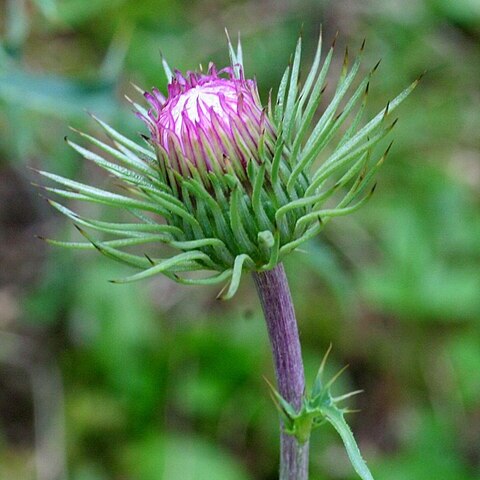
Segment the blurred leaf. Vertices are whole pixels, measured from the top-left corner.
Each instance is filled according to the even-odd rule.
[[[125,401],[131,415],[131,422],[136,425],[143,425],[143,421],[154,413],[154,407],[159,400],[159,384],[162,380],[161,368],[152,362],[152,350],[160,334],[158,325],[156,325],[150,303],[141,286],[120,286],[111,284],[108,280],[117,276],[121,270],[107,260],[100,262],[94,261],[87,263],[81,271],[77,271],[76,280],[76,296],[72,305],[71,333],[76,341],[87,345],[91,352],[96,369],[101,371],[109,387]]]
[[[478,274],[480,262],[474,260],[475,256],[480,259],[480,218],[474,211],[467,192],[436,170],[425,167],[417,167],[416,179],[411,187],[410,195],[401,200],[397,197],[378,206],[376,211],[377,219],[382,221],[381,241],[385,257],[381,264],[369,267],[361,273],[361,285],[370,300],[393,312],[397,312],[403,317],[414,321],[418,319],[452,321],[462,321],[480,318],[480,278]]]
[[[342,267],[332,247],[327,243],[317,239],[316,242],[310,242],[306,247],[306,253],[301,252],[297,253],[298,260],[308,269],[314,272],[321,280],[327,284],[336,298],[338,304],[343,314],[351,313],[352,307],[351,301],[353,298],[352,283],[346,271]]]
[[[14,104],[30,110],[35,110],[43,113],[62,117],[83,114],[85,110],[91,110],[105,115],[110,113],[116,108],[113,94],[114,85],[110,83],[92,82],[82,82],[66,79],[57,75],[47,75],[33,73],[18,69],[11,69],[0,73],[0,98],[6,102]]]
[[[58,20],[58,4],[57,0],[33,0],[35,4],[45,17],[51,21],[54,22]]]
[[[436,421],[426,412],[421,412],[421,417],[405,419],[417,422],[404,425],[409,430],[410,444],[399,453],[383,460],[379,460],[373,470],[375,477],[384,480],[402,480],[406,479],[427,480],[434,478],[445,480],[474,480],[477,476],[470,474],[459,449],[454,440],[453,432],[440,423]]]
[[[94,464],[87,464],[82,465],[74,470],[72,477],[73,480],[108,480],[109,477],[97,466]]]
[[[480,3],[476,0],[457,0],[453,2],[449,0],[430,0],[429,2],[434,11],[438,11],[458,22],[468,25],[480,25]]]
[[[15,56],[19,56],[29,33],[30,25],[30,20],[27,11],[27,4],[26,0],[6,0],[6,20],[5,43],[9,51]]]
[[[446,348],[446,352],[453,368],[453,374],[452,385],[455,390],[452,394],[460,394],[466,408],[473,409],[480,407],[480,376],[472,374],[480,364],[480,339],[477,333],[468,332],[468,333],[454,337],[450,341]]]
[[[98,15],[107,15],[107,12],[114,11],[127,0],[97,0],[92,2],[81,0],[62,0],[58,5],[58,14],[61,19],[72,26],[78,25]]]
[[[167,435],[163,437],[148,437],[143,441],[129,449],[125,455],[126,470],[133,480],[171,480],[175,479],[190,480],[246,480],[250,478],[240,466],[227,454],[208,442],[199,438],[188,436]]]
[[[112,83],[119,78],[123,68],[125,59],[130,45],[131,38],[133,34],[133,25],[130,24],[124,21],[114,37],[113,38],[106,55],[100,68],[99,77],[108,83]]]

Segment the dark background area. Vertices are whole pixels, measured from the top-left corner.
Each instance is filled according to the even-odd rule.
[[[213,60],[220,66],[228,63],[224,26],[234,35],[241,30],[247,76],[256,75],[264,101],[271,87],[276,88],[303,24],[304,50],[303,74],[312,57],[321,23],[327,45],[339,30],[336,69],[341,65],[345,44],[355,53],[366,38],[364,73],[381,58],[382,62],[372,82],[369,110],[372,115],[423,71],[429,71],[420,86],[397,112],[400,117],[391,154],[381,171],[375,196],[358,214],[332,221],[321,236],[286,261],[299,321],[308,378],[312,379],[330,342],[333,350],[329,366],[333,373],[347,363],[351,366],[339,382],[338,392],[362,388],[366,392],[348,403],[359,411],[349,420],[376,479],[389,480],[472,480],[480,478],[480,5],[478,0],[261,1],[99,0],[2,0],[0,10],[0,478],[8,480],[275,480],[278,459],[277,416],[262,376],[273,379],[268,340],[252,282],[246,276],[236,297],[230,302],[217,302],[215,288],[178,286],[162,277],[122,287],[106,281],[130,272],[97,254],[75,253],[48,246],[33,235],[68,239],[75,236],[73,226],[51,209],[31,182],[39,181],[30,166],[101,184],[110,180],[83,162],[63,141],[71,126],[99,134],[85,110],[91,111],[132,137],[144,129],[122,97],[136,95],[130,81],[147,89],[155,85],[165,88],[159,53],[160,49],[173,67],[184,71]],[[328,425],[313,433],[311,457],[311,480],[355,479],[339,439]],[[108,214],[98,207],[88,212],[97,217]]]

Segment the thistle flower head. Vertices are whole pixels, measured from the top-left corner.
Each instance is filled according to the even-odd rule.
[[[266,117],[259,98],[256,81],[243,79],[243,72],[237,79],[231,66],[218,71],[211,63],[206,74],[189,72],[184,76],[177,70],[168,85],[168,97],[166,98],[156,89],[144,94],[151,107],[146,115],[138,114],[148,125],[155,146],[168,166],[175,169],[183,175],[192,175],[193,168],[203,174],[214,170],[214,166],[223,172],[227,172],[227,163],[233,164],[239,169],[245,170],[250,158],[259,161],[258,148],[260,139],[267,129],[270,135],[274,132]]]
[[[89,242],[50,242],[70,248],[96,249],[111,258],[139,269],[138,273],[118,281],[129,282],[161,273],[182,284],[226,284],[222,296],[231,297],[237,290],[243,270],[270,270],[288,254],[319,233],[330,219],[353,212],[365,203],[373,191],[371,183],[388,150],[382,155],[377,148],[394,126],[389,115],[408,95],[415,86],[415,82],[366,123],[362,124],[370,78],[376,67],[357,83],[361,53],[350,67],[347,55],[334,93],[325,109],[317,114],[325,93],[325,82],[333,54],[333,45],[321,61],[322,44],[321,37],[310,70],[303,83],[299,82],[301,39],[297,45],[293,59],[284,72],[274,103],[269,97],[266,108],[262,107],[255,80],[245,79],[240,42],[236,51],[229,41],[231,66],[219,71],[211,64],[206,72],[173,73],[164,61],[168,82],[166,98],[157,89],[143,93],[151,108],[132,102],[139,117],[147,123],[150,133],[146,146],[130,140],[102,121],[94,117],[114,143],[107,144],[85,133],[80,134],[114,160],[93,152],[69,140],[69,144],[82,155],[124,183],[130,194],[111,192],[46,172],[39,172],[61,186],[46,189],[64,198],[97,203],[123,210],[133,217],[131,221],[114,223],[82,217],[58,202],[50,201],[53,206],[74,221]],[[164,244],[177,250],[178,254],[166,257],[158,256]],[[129,247],[141,248],[146,244],[154,244],[154,253],[128,251]],[[198,270],[215,272],[209,277],[191,277],[184,274]],[[94,239],[88,230],[94,230],[110,237],[104,240]]]

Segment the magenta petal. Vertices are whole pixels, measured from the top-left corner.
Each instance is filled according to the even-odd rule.
[[[150,93],[145,93],[145,97],[152,107],[148,112],[148,118],[139,115],[151,131],[153,141],[158,143],[162,150],[167,152],[170,166],[183,175],[189,175],[195,166],[203,171],[224,171],[226,158],[238,165],[246,166],[248,159],[259,159],[258,148],[261,137],[267,133],[271,138],[275,138],[275,130],[268,118],[260,101],[255,80],[245,78],[240,67],[240,79],[234,75],[239,66],[231,66],[218,70],[214,64],[210,62],[206,73],[189,71],[185,76],[178,70],[174,70],[174,76],[167,89],[168,95],[166,99],[156,88]],[[212,162],[218,162],[220,169],[212,169]]]

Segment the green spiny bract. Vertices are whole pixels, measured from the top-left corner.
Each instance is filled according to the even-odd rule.
[[[207,73],[172,74],[168,64],[164,64],[169,83],[167,99],[157,90],[144,94],[153,107],[148,110],[132,101],[138,116],[147,122],[151,135],[144,146],[127,138],[99,119],[94,118],[113,141],[110,145],[84,133],[79,134],[115,160],[109,160],[69,140],[69,144],[88,160],[92,161],[125,184],[130,195],[110,192],[45,172],[39,173],[63,186],[47,190],[65,198],[102,204],[127,210],[134,220],[130,223],[115,223],[84,218],[61,204],[51,201],[53,206],[74,221],[88,242],[49,242],[71,248],[95,248],[105,255],[141,270],[136,274],[114,282],[130,282],[162,273],[177,282],[185,284],[207,284],[226,283],[222,297],[229,298],[236,292],[243,270],[269,270],[304,242],[318,234],[329,219],[353,212],[366,202],[373,191],[370,185],[388,150],[375,158],[374,150],[396,124],[388,116],[416,86],[416,81],[365,125],[361,126],[367,98],[370,78],[376,67],[354,87],[354,82],[359,71],[362,50],[350,68],[347,55],[332,99],[318,119],[316,114],[325,92],[325,83],[333,53],[333,44],[321,63],[321,35],[312,66],[302,86],[299,82],[301,38],[298,42],[293,59],[283,75],[274,104],[270,96],[266,108],[260,103],[255,80],[245,80],[240,42],[236,51],[229,42],[231,66],[219,72],[211,65]],[[146,244],[166,244],[180,252],[167,258],[129,253],[125,248]],[[99,231],[118,239],[99,241],[83,228]],[[205,278],[192,278],[184,274],[192,271],[211,271],[212,275]]]
[[[308,441],[312,430],[329,422],[341,437],[352,465],[359,476],[364,480],[374,480],[361,454],[351,430],[345,420],[344,415],[353,411],[340,405],[347,399],[362,392],[361,390],[354,391],[338,396],[333,396],[331,390],[332,386],[346,368],[342,369],[328,381],[324,382],[325,367],[331,348],[331,344],[322,361],[311,391],[304,395],[300,409],[296,409],[282,397],[278,391],[267,381],[270,388],[273,400],[282,419],[284,431],[289,434],[295,436],[299,443],[302,444]]]

